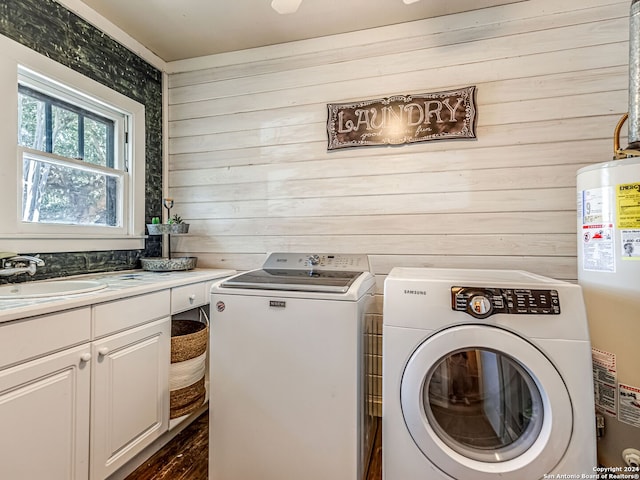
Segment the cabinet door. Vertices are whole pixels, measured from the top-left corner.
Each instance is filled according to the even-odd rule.
[[[171,328],[170,317],[162,319],[103,339],[93,343],[92,409],[91,420],[91,480],[103,480],[151,443],[167,430],[169,417],[169,393],[170,335]]]
[[[88,462],[90,378],[90,348],[87,344],[0,371],[0,479],[87,480],[89,472]]]

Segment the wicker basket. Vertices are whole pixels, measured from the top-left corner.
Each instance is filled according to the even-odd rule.
[[[181,389],[170,391],[170,419],[177,418],[188,414],[196,410],[203,405],[206,396],[205,381],[204,377],[196,383]]]
[[[207,349],[209,330],[208,325],[196,320],[173,319],[172,323],[171,344],[170,395],[170,419],[176,418],[195,411],[203,404],[206,397],[205,378]]]
[[[195,320],[187,320],[173,319],[171,327],[171,363],[180,362],[197,357],[206,352],[209,330],[206,324]]]

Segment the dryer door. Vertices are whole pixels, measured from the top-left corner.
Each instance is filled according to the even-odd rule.
[[[569,444],[573,423],[572,407],[566,387],[560,375],[548,358],[529,342],[505,329],[482,325],[461,325],[444,330],[426,339],[415,351],[407,363],[401,382],[401,404],[406,425],[416,444],[431,463],[457,480],[495,480],[496,474],[505,479],[538,479],[550,472],[562,458]]]

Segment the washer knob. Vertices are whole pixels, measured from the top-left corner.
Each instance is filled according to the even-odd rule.
[[[319,255],[315,254],[317,255],[312,255],[308,257],[308,261],[311,266],[315,266],[319,264],[320,263],[320,259]]]
[[[476,295],[471,297],[469,301],[469,311],[472,315],[476,317],[481,318],[485,317],[491,314],[493,308],[491,302],[486,296],[482,295]]]

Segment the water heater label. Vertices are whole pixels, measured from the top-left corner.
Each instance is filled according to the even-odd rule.
[[[622,229],[640,229],[640,183],[631,183],[629,184],[620,184],[616,185],[617,228]]]
[[[613,211],[610,199],[611,192],[610,187],[600,187],[598,188],[588,189],[581,192],[581,196],[578,200],[580,205],[579,212],[581,215],[581,224],[605,223],[609,223],[613,222]]]
[[[620,383],[619,386],[619,395],[620,399],[619,406],[619,415],[618,419],[623,422],[636,427],[640,427],[640,387],[627,385]]]
[[[605,413],[613,417],[617,417],[617,397],[616,393],[617,375],[616,354],[592,347],[592,362],[596,408],[600,411]]]
[[[621,246],[621,254],[623,260],[635,260],[640,261],[640,229],[636,230],[620,230]]]
[[[583,256],[582,260],[584,270],[592,271],[611,272],[615,272],[614,241],[614,224],[591,224],[582,226],[582,230]]]
[[[582,237],[581,261],[584,271],[615,272],[616,267],[615,258],[615,229],[613,216],[614,212],[612,187],[600,187],[581,191],[578,195],[578,208],[579,222],[582,227],[579,233]]]

